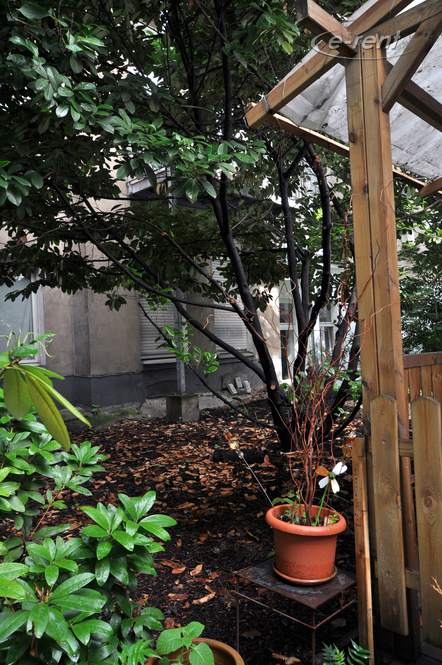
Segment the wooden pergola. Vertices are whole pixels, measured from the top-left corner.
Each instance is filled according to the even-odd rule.
[[[311,0],[299,0],[298,21],[314,35],[322,36],[323,42],[258,103],[247,106],[246,119],[252,129],[268,123],[350,158],[359,322],[361,331],[361,365],[366,438],[356,440],[353,458],[355,494],[355,524],[360,628],[359,641],[374,653],[372,589],[378,625],[403,637],[403,649],[415,660],[420,652],[418,594],[420,590],[424,643],[442,649],[442,598],[432,587],[434,577],[442,584],[442,451],[440,402],[442,398],[442,356],[435,354],[431,360],[408,357],[405,369],[402,348],[400,302],[393,179],[399,178],[418,188],[424,197],[432,193],[441,197],[442,177],[427,185],[393,168],[389,112],[397,102],[436,129],[442,132],[442,104],[411,79],[442,32],[442,0],[428,0],[406,11],[412,0],[370,0],[351,23],[343,25]],[[278,112],[338,63],[345,65],[348,124],[348,147],[322,134],[296,125]],[[413,35],[394,66],[388,62],[383,44],[388,39]],[[413,439],[409,441],[409,399],[415,399],[412,404]],[[412,457],[415,471],[415,501],[412,482]]]

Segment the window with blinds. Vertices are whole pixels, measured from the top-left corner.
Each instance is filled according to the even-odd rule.
[[[215,334],[236,349],[243,351],[247,350],[247,332],[243,322],[237,314],[232,312],[224,313],[217,309],[213,310]],[[150,361],[175,358],[166,348],[157,348],[156,340],[159,336],[157,329],[144,315],[140,306],[140,321],[141,355],[142,360]],[[156,310],[152,310],[144,298],[140,298],[139,302],[155,323],[163,329],[165,325],[175,328],[174,307],[171,303]],[[219,272],[219,262],[213,261],[213,277],[222,283],[223,280]],[[217,346],[217,353],[223,352],[221,348]],[[239,297],[238,302],[241,306],[241,301]]]

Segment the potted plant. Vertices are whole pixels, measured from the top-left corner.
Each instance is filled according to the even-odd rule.
[[[186,662],[210,665],[217,663],[243,665],[242,660],[214,660],[210,641],[199,638],[204,626],[196,621],[182,628],[179,638],[174,630],[164,631],[161,622],[165,618],[158,608],[141,606],[129,598],[137,589],[137,573],[155,574],[153,555],[164,549],[158,541],[170,540],[167,528],[177,523],[166,515],[149,514],[155,502],[155,492],[149,491],[143,496],[133,498],[119,493],[120,505],[82,506],[91,523],[81,529],[80,538],[65,534],[72,526],[68,523],[47,526],[52,510],[65,510],[64,496],[68,490],[85,495],[92,494],[85,486],[95,471],[104,470],[100,463],[107,458],[88,442],[71,446],[66,429],[52,397],[74,412],[78,413],[52,386],[51,377],[58,376],[45,369],[22,364],[23,359],[35,355],[39,339],[31,339],[21,345],[19,338],[8,352],[0,354],[0,375],[5,390],[0,389],[0,520],[3,524],[0,536],[0,661],[13,665],[73,665],[78,662],[93,665],[137,665],[151,659],[156,663],[181,662],[181,653],[164,656],[181,647]],[[153,631],[158,631],[157,650],[152,649]],[[42,423],[36,419],[33,396],[36,403]],[[54,439],[49,427],[60,437],[62,445]]]
[[[275,557],[274,569],[277,574],[288,582],[299,584],[321,584],[336,576],[335,557],[337,536],[346,529],[346,522],[343,516],[331,508],[329,503],[330,489],[333,495],[339,491],[338,476],[346,471],[345,458],[351,455],[351,435],[342,449],[343,461],[334,461],[332,469],[324,467],[325,443],[322,433],[322,424],[327,416],[325,396],[337,374],[330,375],[330,365],[323,364],[318,368],[311,367],[307,373],[301,373],[301,379],[293,389],[292,398],[296,403],[291,424],[292,451],[288,453],[289,467],[294,487],[288,496],[271,501],[239,448],[239,441],[229,433],[225,434],[230,446],[234,449],[253,475],[271,505],[266,514],[266,521],[273,528]],[[328,441],[328,456],[333,458],[333,440]],[[316,506],[315,499],[318,487],[324,491]]]

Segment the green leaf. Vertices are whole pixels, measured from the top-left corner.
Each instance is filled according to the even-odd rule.
[[[72,629],[76,636],[83,644],[87,645],[89,642],[91,633],[95,633],[102,635],[111,636],[113,633],[112,627],[103,621],[96,619],[91,619],[81,623],[73,624]]]
[[[83,574],[76,575],[68,579],[57,587],[51,594],[51,599],[55,599],[73,592],[87,585],[94,578],[94,574],[90,573],[81,573]]]
[[[215,188],[206,180],[204,179],[200,181],[202,185],[205,190],[212,198],[216,198],[217,194]]]
[[[45,578],[49,586],[52,587],[55,583],[57,580],[59,576],[59,571],[60,573],[58,566],[54,565],[50,565],[45,568],[44,575],[45,573]]]
[[[127,569],[127,562],[126,557],[119,557],[110,560],[110,573],[124,585],[126,585],[129,581],[129,577]]]
[[[97,545],[96,555],[98,560],[100,560],[107,556],[108,555],[112,548],[112,543],[109,541],[100,541]]]
[[[67,621],[59,611],[53,608],[49,608],[49,620],[46,629],[46,633],[51,637],[72,657],[74,657],[78,651],[78,643],[74,636],[69,629]]]
[[[29,570],[29,566],[19,563],[4,563],[0,564],[0,578],[11,580],[15,579],[28,572]]]
[[[30,176],[31,182],[33,186],[37,189],[41,189],[43,186],[44,182],[42,176],[37,172],[33,171]]]
[[[192,179],[187,182],[186,187],[186,196],[191,203],[195,203],[197,199],[198,195],[199,188],[198,187],[198,182],[196,179]]]
[[[118,542],[126,549],[133,552],[135,544],[133,537],[123,531],[117,531],[112,534],[114,538]]]
[[[156,648],[157,652],[161,655],[167,654],[172,652],[182,647],[183,643],[181,635],[181,629],[177,628],[163,630],[163,631],[159,636],[157,641]]]
[[[209,646],[203,642],[194,645],[189,655],[189,661],[191,665],[215,665],[213,653]]]
[[[188,637],[192,639],[199,637],[202,633],[204,629],[204,625],[199,622],[193,621],[183,628],[183,636]]]
[[[66,523],[68,524],[63,524],[55,526],[49,527],[44,527],[36,531],[33,537],[37,540],[55,535],[72,528],[72,524]]]
[[[37,381],[33,376],[27,375],[26,381],[30,395],[39,416],[41,420],[53,438],[67,450],[70,448],[70,439],[66,427],[62,418],[52,399],[48,394],[48,387],[42,382]]]
[[[256,160],[253,156],[246,153],[234,153],[233,157],[238,160],[244,163],[248,163],[251,164],[256,162]]]
[[[106,599],[96,591],[97,596],[84,595],[84,589],[82,595],[70,594],[62,597],[58,597],[54,600],[51,598],[50,602],[65,611],[66,610],[76,610],[92,614],[100,612],[102,607],[106,604]]]
[[[5,618],[0,624],[0,642],[4,641],[10,635],[19,629],[27,620],[29,614],[29,610],[18,610]]]
[[[108,531],[107,531],[100,527],[96,525],[89,525],[82,530],[82,534],[88,536],[102,538],[100,537],[105,537],[108,535]]]
[[[39,602],[32,609],[29,616],[29,621],[33,621],[34,625],[34,633],[36,638],[39,639],[41,638],[45,631],[49,620],[49,607],[44,603]]]
[[[66,116],[69,112],[70,108],[69,104],[59,104],[56,108],[56,115],[57,117],[62,118]]]
[[[26,595],[24,590],[21,585],[14,581],[6,579],[0,578],[0,596],[14,599],[21,600],[25,599]]]
[[[21,419],[28,413],[32,406],[32,400],[25,380],[19,370],[6,368],[3,377],[3,384],[5,405],[11,414],[17,419]]]
[[[111,527],[111,520],[107,513],[103,514],[100,510],[89,506],[81,506],[81,510],[82,510],[92,519],[105,530],[105,534],[106,536]]]
[[[106,558],[97,561],[95,567],[95,576],[99,585],[99,586],[103,586],[107,580],[109,576],[110,572],[110,559]]]
[[[32,3],[25,3],[22,7],[18,8],[18,11],[23,14],[27,18],[32,20],[35,19],[39,19],[53,15],[42,7],[36,4]]]
[[[80,420],[87,425],[90,426],[90,423],[81,412],[77,409],[57,391],[52,386],[45,386],[45,388],[49,394],[57,400],[63,407],[67,409]],[[22,372],[36,374],[35,370],[39,370],[43,371],[42,369],[33,367],[32,369],[28,366],[21,366],[20,368]],[[53,376],[57,378],[63,378],[48,371],[44,370],[44,373],[50,376]],[[36,376],[36,379],[41,382],[42,380],[40,377]]]

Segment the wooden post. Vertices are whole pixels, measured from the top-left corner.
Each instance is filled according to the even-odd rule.
[[[372,653],[368,665],[374,665],[373,609],[372,601],[369,531],[368,516],[367,475],[366,438],[356,438],[353,444],[352,463],[353,475],[354,521],[356,557],[356,565],[358,600],[359,641],[360,645]]]
[[[370,434],[370,400],[381,394],[394,398],[397,404],[398,434],[401,438],[408,438],[408,398],[403,366],[394,197],[389,116],[382,111],[381,90],[388,68],[384,50],[376,43],[364,43],[365,48],[359,47],[359,55],[346,63],[347,96],[355,245],[355,259],[358,296],[358,312],[361,334],[361,365],[366,433]],[[409,458],[400,458],[402,485],[402,508],[405,537],[405,564],[417,568],[417,550],[412,493],[410,482],[411,467]],[[407,607],[401,602],[396,631],[405,635],[408,630]],[[383,482],[379,474],[374,487],[369,488],[370,524],[374,525],[376,521],[373,509],[377,483]],[[394,476],[394,468],[384,468],[385,478]],[[378,440],[373,442],[373,458],[376,454],[375,446],[380,445]],[[413,630],[414,642],[419,642]],[[370,536],[374,542],[373,526]],[[415,644],[409,651],[416,651]],[[390,619],[385,619],[391,628]]]

